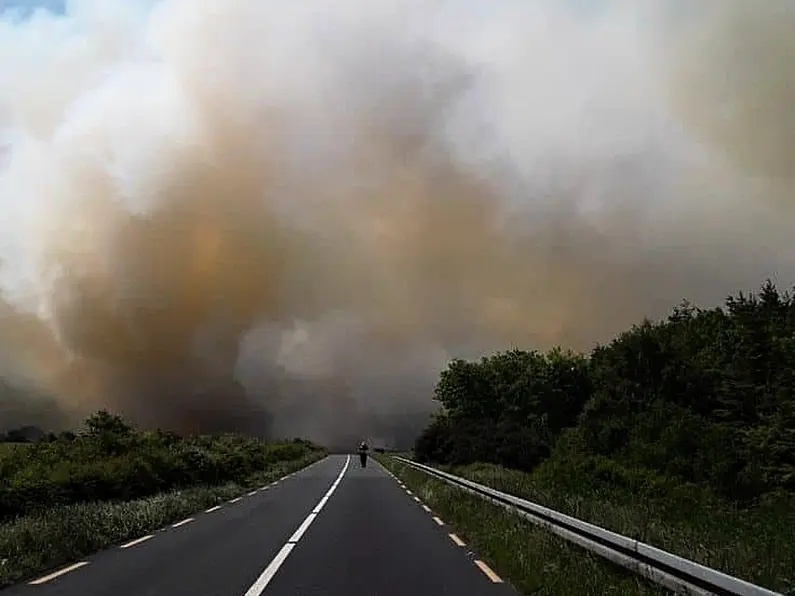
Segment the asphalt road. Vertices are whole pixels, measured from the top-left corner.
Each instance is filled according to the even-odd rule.
[[[153,533],[151,537],[109,549],[67,567],[0,592],[0,596],[34,595],[51,596],[318,596],[440,596],[445,595],[494,596],[516,594],[465,546],[451,530],[373,459],[362,470],[358,458],[333,455],[273,485],[212,510],[196,514],[183,523]]]

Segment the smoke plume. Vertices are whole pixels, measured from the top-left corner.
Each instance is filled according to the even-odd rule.
[[[787,286],[795,277],[795,255],[790,238],[794,192],[795,10],[787,0],[680,2],[434,1],[73,0],[60,10],[7,9],[0,24],[0,227],[0,374],[7,389],[0,399],[0,426],[24,423],[65,424],[101,406],[119,410],[139,423],[188,430],[226,430],[308,436],[324,442],[405,440],[430,411],[433,382],[449,358],[509,347],[588,349],[646,316],[661,316],[684,297],[709,306],[737,289],[754,289],[768,276]]]

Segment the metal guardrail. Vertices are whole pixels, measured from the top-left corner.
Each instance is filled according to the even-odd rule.
[[[704,566],[636,540],[489,487],[398,456],[391,456],[396,460],[492,502],[507,508],[531,521],[580,546],[678,593],[716,596],[779,596],[783,595]]]

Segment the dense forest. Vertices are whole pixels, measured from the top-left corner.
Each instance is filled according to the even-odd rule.
[[[548,468],[564,481],[581,482],[591,479],[632,487],[674,483],[698,486],[738,502],[751,502],[766,494],[795,489],[795,298],[768,281],[759,292],[727,297],[724,306],[706,310],[684,302],[663,321],[646,320],[586,355],[556,349],[546,352],[511,350],[482,358],[478,363],[455,359],[441,375],[434,394],[442,408],[415,443],[415,456],[420,460],[452,465],[486,462],[527,471]]]

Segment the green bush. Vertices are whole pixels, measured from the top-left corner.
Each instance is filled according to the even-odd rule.
[[[54,506],[82,502],[138,499],[169,490],[185,487],[240,482],[255,472],[277,462],[300,460],[319,448],[306,441],[298,440],[287,443],[269,443],[256,439],[228,435],[219,437],[204,436],[183,438],[165,431],[143,432],[134,429],[119,417],[102,411],[90,417],[77,435],[62,435],[19,449],[7,450],[0,458],[0,521]]]

